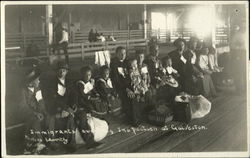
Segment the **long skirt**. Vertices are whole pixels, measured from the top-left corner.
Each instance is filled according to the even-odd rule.
[[[203,92],[205,97],[208,97],[216,95],[216,91],[212,80],[210,75],[209,74],[205,74],[203,80],[202,79],[203,87]]]
[[[108,103],[107,102],[103,102],[102,99],[98,97],[99,98],[97,98],[94,100],[90,101],[90,103],[92,107],[92,112],[97,115],[104,115],[108,113],[109,107]]]
[[[108,101],[109,107],[108,108],[110,112],[115,112],[120,110],[121,108],[121,99],[118,97],[108,97]]]

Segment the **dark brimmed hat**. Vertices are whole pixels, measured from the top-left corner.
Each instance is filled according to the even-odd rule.
[[[179,42],[184,42],[182,43],[186,44],[186,40],[182,38],[180,38],[176,39],[173,43],[175,47],[176,45],[176,48]]]
[[[41,74],[41,73],[40,69],[36,68],[31,70],[30,70],[27,72],[25,78],[26,76],[26,83],[28,83],[28,84],[38,78]]]
[[[69,69],[69,68],[68,64],[62,61],[59,61],[57,64],[57,70],[62,69],[70,70]]]

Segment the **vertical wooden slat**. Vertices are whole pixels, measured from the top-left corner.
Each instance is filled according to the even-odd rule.
[[[129,48],[129,40],[126,40],[126,49],[128,52]]]
[[[27,46],[26,45],[26,36],[27,35],[23,34],[23,46],[22,51],[23,49],[22,53],[23,52],[21,56],[24,56],[22,57],[26,56],[26,51],[25,51]]]
[[[84,43],[82,43],[81,46],[81,53],[82,61],[84,61]]]

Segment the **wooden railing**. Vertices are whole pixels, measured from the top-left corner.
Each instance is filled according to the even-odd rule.
[[[39,50],[42,55],[48,53],[48,49],[49,47],[47,42],[47,38],[45,35],[37,34],[6,34],[6,58],[21,57],[26,56],[25,52],[29,44],[33,41],[37,45]],[[171,31],[167,30],[157,30],[147,30],[147,38],[156,37],[159,43],[171,43],[176,39],[180,37],[189,40],[190,37],[196,35],[193,31],[189,29],[179,29]],[[115,37],[117,41],[114,43],[119,43],[125,45],[124,41],[128,40],[143,39],[143,30],[120,30],[118,31],[99,31],[105,36],[111,35]],[[73,52],[82,46],[82,42],[86,45],[93,45],[88,43],[88,32],[76,32],[71,34],[71,38],[69,47],[74,49],[69,50]],[[216,28],[216,45],[219,46],[223,45],[228,45],[228,32],[227,28]],[[81,43],[78,47],[77,43]],[[90,48],[94,50],[94,47]],[[112,43],[111,41],[107,43]]]
[[[229,35],[228,28],[217,28],[216,31],[216,43],[217,45],[221,45],[224,46],[229,44]]]
[[[115,31],[99,31],[99,33],[101,33],[106,37],[110,35],[114,36],[116,40],[120,40],[135,39],[142,39],[143,37],[143,30],[117,30]],[[71,38],[71,42],[74,43],[79,43],[88,42],[88,37],[89,33],[88,32],[84,32],[78,31],[80,32],[72,32]]]
[[[178,38],[183,38],[187,40],[189,40],[191,36],[196,36],[195,32],[190,29],[179,29],[171,31],[169,30],[163,29],[160,29],[156,30],[147,30],[147,33],[148,37],[156,37],[159,43],[167,43],[172,42]],[[228,33],[228,28],[216,28],[216,45],[220,46],[221,45],[227,45],[229,41],[228,38],[229,34]],[[201,37],[197,37],[201,39],[203,38]]]
[[[128,53],[132,52],[139,47],[143,49],[146,49],[147,45],[147,40],[145,39],[136,39],[135,40],[131,40],[111,41],[103,42],[83,43],[70,43],[68,46],[68,52],[70,57],[81,57],[83,61],[85,57],[94,56],[95,52],[98,51],[104,50],[108,50],[112,53],[114,53],[116,48],[119,46],[123,46],[127,49]],[[7,58],[6,61],[19,61],[31,59],[40,59],[49,58],[50,55],[52,55],[53,54],[48,55],[47,55],[44,53],[39,56],[33,57],[14,56],[10,58]],[[63,52],[61,55],[63,56]]]
[[[44,48],[45,45],[47,45],[47,37],[46,35],[31,33],[33,34],[25,34],[20,33],[16,34],[6,34],[5,40],[6,44],[6,47],[16,47],[18,46],[22,48],[23,49],[25,49],[28,45],[32,43],[32,42],[38,45],[41,45],[41,48]]]

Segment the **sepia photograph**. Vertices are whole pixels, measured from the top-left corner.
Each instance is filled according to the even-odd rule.
[[[48,157],[53,156],[76,157],[250,157],[249,148],[249,107],[247,103],[248,92],[249,36],[249,1],[65,1],[3,1],[1,5],[1,140],[2,157],[31,157],[35,156]]]

